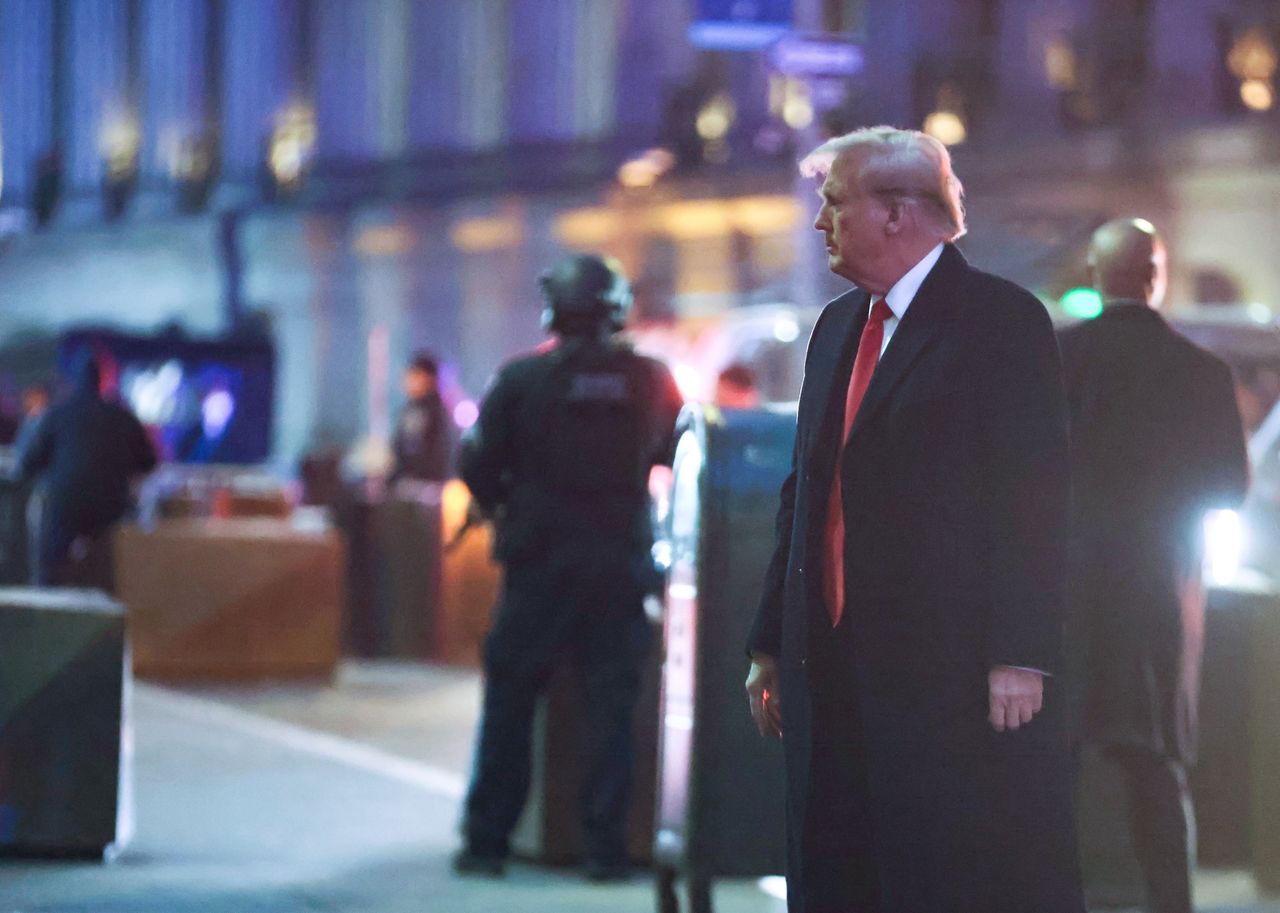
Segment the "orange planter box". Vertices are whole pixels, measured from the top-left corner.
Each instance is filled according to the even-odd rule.
[[[151,532],[126,524],[115,535],[117,597],[127,606],[134,667],[139,676],[166,679],[238,680],[272,678],[310,678],[331,676],[339,657],[344,565],[341,541],[334,530],[303,531],[280,519],[161,520]]]

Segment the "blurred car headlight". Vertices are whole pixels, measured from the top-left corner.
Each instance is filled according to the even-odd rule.
[[[1245,527],[1240,514],[1234,510],[1219,509],[1208,511],[1204,520],[1205,558],[1205,574],[1210,584],[1221,586],[1226,586],[1232,583],[1239,573],[1245,545]]]

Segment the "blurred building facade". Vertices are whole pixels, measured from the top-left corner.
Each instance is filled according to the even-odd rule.
[[[271,328],[283,366],[276,449],[289,462],[317,435],[347,439],[383,431],[394,406],[397,366],[417,346],[439,350],[463,395],[478,396],[495,364],[539,339],[536,273],[568,247],[615,254],[636,278],[644,315],[702,318],[747,301],[817,302],[832,291],[809,228],[812,196],[793,178],[796,154],[828,133],[871,122],[926,127],[952,144],[968,188],[973,228],[965,246],[973,258],[1053,296],[1082,280],[1082,247],[1094,225],[1117,214],[1146,214],[1168,232],[1174,257],[1174,300],[1280,303],[1280,276],[1269,241],[1280,227],[1275,88],[1280,12],[1263,0],[793,0],[801,30],[846,34],[863,52],[856,75],[787,75],[765,51],[697,50],[685,37],[700,0],[0,0],[0,335],[87,321],[144,330],[175,323],[201,335],[224,332],[245,313]],[[228,224],[242,269],[228,271]]]

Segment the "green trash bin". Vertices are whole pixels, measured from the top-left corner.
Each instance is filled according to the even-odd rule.
[[[88,590],[0,588],[0,854],[92,858],[107,856],[128,840],[130,826],[127,718],[124,712],[129,676],[125,643],[125,614],[122,606],[102,593]]]
[[[785,867],[785,792],[781,743],[760,738],[750,717],[743,688],[748,665],[744,650],[772,550],[779,489],[790,468],[795,426],[795,412],[745,411],[720,412],[712,407],[688,407],[680,420],[670,521],[671,566],[667,588],[660,736],[659,783],[654,858],[658,873],[658,904],[663,913],[678,909],[676,878],[685,876],[692,913],[709,913],[713,878],[782,875]]]

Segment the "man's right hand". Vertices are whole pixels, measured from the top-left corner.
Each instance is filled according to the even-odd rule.
[[[772,657],[754,652],[745,685],[749,700],[751,713],[761,735],[781,738],[782,734],[779,684],[776,661]]]

